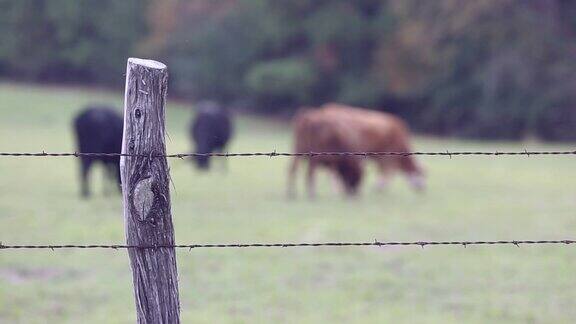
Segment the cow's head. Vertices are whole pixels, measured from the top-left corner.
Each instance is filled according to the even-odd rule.
[[[363,170],[360,162],[357,158],[351,157],[345,157],[339,159],[336,163],[336,171],[340,178],[344,186],[346,194],[353,196],[358,193],[359,186],[361,183],[363,174]]]
[[[400,162],[400,167],[406,176],[407,180],[415,191],[420,192],[424,192],[426,185],[426,178],[425,173],[421,166],[417,162],[413,155],[409,155],[401,157]]]
[[[203,155],[198,155],[194,158],[197,167],[202,170],[206,170],[209,169],[210,163],[209,156]]]
[[[425,191],[426,187],[426,175],[424,170],[418,165],[416,165],[416,167],[410,171],[406,172],[406,177],[409,183],[414,190],[421,193]]]

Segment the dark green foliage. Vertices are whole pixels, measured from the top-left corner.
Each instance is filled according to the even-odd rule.
[[[263,2],[258,0],[247,2],[246,7],[238,8],[235,12],[225,13],[223,17],[203,20],[199,17],[192,17],[198,19],[182,19],[182,23],[170,38],[167,48],[162,50],[166,61],[170,64],[175,83],[175,90],[181,94],[197,98],[208,97],[227,101],[241,98],[247,91],[246,76],[253,66],[267,57],[273,57],[276,52],[282,52],[285,42],[290,36],[289,28],[284,28],[272,17],[267,15]]]
[[[137,54],[162,60],[170,66],[172,94],[193,99],[215,99],[227,104],[240,102],[259,112],[274,113],[291,113],[301,106],[312,106],[334,101],[393,112],[402,116],[417,130],[441,135],[494,139],[519,139],[532,135],[549,140],[572,140],[576,139],[576,2],[565,0],[528,1],[516,0],[453,1],[449,0],[172,0],[0,0],[0,76],[32,80],[75,81],[120,84],[126,57],[133,54],[136,46],[142,50]]]
[[[374,105],[380,96],[379,89],[363,77],[369,71],[372,54],[376,39],[381,39],[382,35],[374,30],[373,20],[380,19],[384,1],[364,0],[360,1],[340,0],[335,1],[317,0],[276,1],[271,0],[236,1],[235,7],[229,11],[223,10],[207,19],[196,13],[182,16],[166,47],[159,52],[173,68],[177,92],[194,97],[210,97],[227,102],[242,99],[251,101],[254,108],[271,112],[287,109],[294,110],[300,106],[317,104],[327,101],[341,100],[352,103]]]
[[[316,72],[311,64],[304,60],[287,58],[269,61],[256,65],[247,73],[245,81],[248,89],[258,100],[259,105],[263,107],[272,106],[280,107],[284,106],[293,107],[304,102],[310,102],[313,98],[313,89],[318,81],[318,77]]]
[[[127,57],[131,55],[136,43],[145,31],[145,21],[142,17],[147,1],[131,0],[73,0],[0,0],[0,72],[16,78],[43,81],[72,81],[95,82],[118,84],[122,82]]]

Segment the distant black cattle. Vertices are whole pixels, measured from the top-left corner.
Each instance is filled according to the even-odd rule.
[[[231,118],[229,112],[214,102],[207,101],[197,104],[197,113],[189,129],[191,137],[195,145],[195,152],[202,154],[217,152],[222,152],[225,148],[231,137],[233,129]],[[197,156],[195,159],[197,167],[205,170],[209,168],[209,156]]]
[[[123,130],[123,120],[120,114],[118,114],[114,108],[103,106],[90,106],[81,112],[74,120],[74,127],[77,145],[77,151],[81,153],[121,153]],[[102,162],[105,168],[105,186],[109,185],[106,181],[111,181],[119,186],[120,182],[120,168],[119,164],[120,160],[119,156],[106,157],[96,156],[80,156],[81,168],[80,167],[81,182],[81,195],[87,198],[90,194],[88,180],[89,171],[94,162]]]

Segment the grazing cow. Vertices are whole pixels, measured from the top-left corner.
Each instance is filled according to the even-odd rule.
[[[354,131],[341,119],[333,118],[329,112],[321,110],[309,110],[298,113],[294,120],[294,153],[321,152],[339,152],[352,151],[356,140]],[[341,182],[346,194],[351,196],[356,194],[362,179],[363,171],[360,159],[354,156],[294,156],[291,162],[288,178],[288,198],[295,198],[295,178],[300,160],[307,160],[308,164],[307,179],[307,186],[309,198],[315,198],[315,172],[318,167],[323,167],[333,172]]]
[[[195,152],[201,154],[206,154],[216,152],[223,152],[231,137],[233,129],[232,122],[229,112],[214,102],[208,101],[197,104],[197,113],[190,127],[190,135],[195,145]],[[207,170],[209,167],[209,156],[196,156],[195,159],[197,167],[202,170]]]
[[[82,111],[74,120],[74,127],[77,145],[77,151],[80,153],[121,153],[123,130],[123,118],[112,108],[104,106],[91,106]],[[105,168],[105,179],[112,180],[115,184],[120,185],[120,175],[119,156],[104,157],[105,156],[80,156],[81,168],[81,195],[86,198],[90,195],[88,179],[90,169],[94,162],[102,162]],[[105,182],[105,186],[109,185]]]
[[[323,105],[321,109],[335,118],[337,116],[351,128],[355,129],[357,136],[357,140],[354,145],[354,151],[365,152],[411,152],[410,137],[410,133],[406,124],[399,118],[388,113],[379,112],[332,103]],[[374,156],[370,158],[375,160],[379,168],[380,174],[378,185],[379,189],[383,189],[387,184],[390,176],[394,171],[398,170],[405,174],[409,182],[415,190],[422,191],[425,185],[424,174],[413,155],[397,155],[393,156]]]

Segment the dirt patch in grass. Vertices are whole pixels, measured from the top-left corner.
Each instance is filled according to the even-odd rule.
[[[0,270],[0,278],[12,284],[22,284],[34,281],[61,280],[68,280],[80,277],[83,274],[79,271],[69,269],[49,268],[5,268]]]

